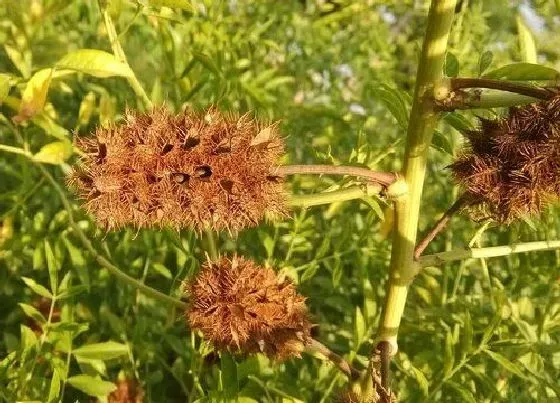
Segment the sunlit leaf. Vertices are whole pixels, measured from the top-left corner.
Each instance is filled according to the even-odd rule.
[[[18,122],[26,120],[32,117],[42,111],[46,101],[49,88],[52,78],[54,69],[49,68],[47,69],[42,69],[35,73],[27,83],[24,91],[23,92],[18,114],[14,119]]]
[[[539,64],[525,63],[513,63],[489,72],[484,75],[483,77],[495,79],[514,80],[556,80],[560,79],[560,72],[554,69]]]
[[[86,375],[77,375],[67,379],[67,383],[76,389],[77,389],[90,396],[104,398],[108,396],[112,392],[116,389],[116,385],[110,382],[104,381],[99,378]]]
[[[25,277],[21,277],[22,281],[33,291],[39,295],[50,299],[52,296],[51,292],[48,289],[41,285],[35,282],[33,279]]]
[[[114,76],[130,77],[133,74],[127,64],[120,61],[112,54],[107,52],[95,49],[81,49],[76,51],[69,53],[59,60],[56,64],[57,69],[65,69],[88,74],[97,77],[104,78]]]
[[[72,353],[77,357],[88,359],[98,359],[107,360],[119,357],[128,354],[129,349],[127,345],[111,341],[106,342],[98,343],[82,346],[73,350]]]
[[[47,322],[47,321],[41,312],[36,308],[34,306],[22,303],[17,304],[20,306],[26,315],[33,319],[39,324],[43,324]]]
[[[72,147],[71,143],[67,140],[63,141],[58,141],[50,143],[42,147],[33,157],[34,160],[38,162],[51,164],[55,165],[59,165],[66,161],[72,154]]]
[[[517,15],[516,19],[520,49],[523,61],[529,63],[537,63],[537,53],[535,41],[533,35],[531,31],[521,16],[522,15]]]

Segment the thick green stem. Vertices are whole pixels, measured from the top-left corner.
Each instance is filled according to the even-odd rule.
[[[560,249],[560,240],[552,241],[541,241],[521,243],[509,245],[493,247],[462,249],[453,250],[420,257],[418,261],[422,267],[443,265],[448,262],[476,258],[486,258],[504,256],[520,253],[524,253],[534,251],[540,251]]]
[[[132,73],[126,77],[131,87],[138,97],[142,99],[147,108],[151,108],[154,106],[129,65],[125,54],[120,43],[114,24],[107,9],[99,2],[99,6],[102,14],[109,39],[114,55],[123,63],[130,67],[129,68]]]
[[[397,335],[404,309],[409,286],[416,274],[419,266],[414,260],[414,251],[416,239],[420,204],[427,160],[427,155],[438,116],[433,100],[433,95],[441,80],[449,33],[452,24],[456,0],[432,0],[422,52],[419,62],[412,109],[409,122],[404,160],[403,176],[408,185],[408,194],[395,202],[395,219],[389,282],[381,320],[376,340],[389,342],[392,348],[391,355],[397,352]]]
[[[287,202],[290,206],[297,207],[307,207],[338,202],[340,202],[358,199],[379,194],[382,189],[381,185],[375,184],[370,184],[362,186],[353,186],[339,190],[320,193],[316,193],[307,195],[289,195]]]

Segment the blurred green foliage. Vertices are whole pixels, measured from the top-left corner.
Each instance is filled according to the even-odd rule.
[[[29,158],[4,151],[24,148],[62,181],[72,157],[70,138],[121,118],[126,107],[145,107],[125,80],[129,73],[110,56],[111,47],[99,5],[94,0],[4,0],[0,5],[0,145],[0,207],[0,398],[4,400],[81,401],[108,394],[120,371],[142,383],[146,402],[214,402],[238,388],[240,402],[329,402],[346,380],[330,365],[309,357],[275,364],[260,356],[219,362],[209,346],[187,328],[181,312],[146,297],[114,280],[83,247],[69,226],[68,214],[54,191]],[[227,111],[252,112],[266,120],[280,120],[288,149],[286,162],[345,163],[386,170],[399,170],[410,99],[428,6],[428,1],[335,0],[263,1],[110,0],[107,6],[130,65],[152,101],[176,109],[214,104]],[[402,401],[555,401],[560,398],[560,253],[546,252],[486,260],[472,260],[424,270],[413,284],[401,330],[393,386]],[[391,211],[382,200],[372,199],[294,211],[293,218],[244,232],[237,238],[220,234],[220,253],[238,252],[279,269],[298,283],[300,292],[307,296],[319,340],[364,369],[383,301],[389,256]],[[458,5],[445,68],[446,75],[475,76],[515,61],[534,61],[559,68],[560,11],[555,1],[503,1],[461,0]],[[172,296],[181,296],[181,282],[196,271],[205,255],[205,242],[194,232],[127,230],[105,234],[73,202],[75,218],[98,250],[128,274]],[[451,204],[456,194],[445,167],[460,149],[461,137],[456,129],[476,123],[474,117],[493,115],[495,110],[448,114],[435,136],[425,190],[420,229],[425,229]],[[556,208],[537,220],[481,231],[472,244],[486,245],[559,238],[560,228]],[[452,228],[429,248],[434,251],[467,245],[481,225],[456,217]],[[300,193],[338,188],[346,183],[333,178],[293,178],[289,190]],[[221,371],[237,375],[237,384],[221,381]],[[81,49],[103,50],[85,59]]]

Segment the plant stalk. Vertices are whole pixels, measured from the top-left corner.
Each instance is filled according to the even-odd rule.
[[[377,184],[368,184],[364,186],[350,186],[350,187],[334,191],[330,191],[305,195],[288,195],[287,200],[287,204],[294,207],[307,207],[338,202],[349,201],[379,194],[383,188]]]
[[[93,255],[95,259],[101,266],[105,268],[120,281],[137,289],[146,295],[162,302],[184,309],[186,308],[187,304],[175,298],[169,296],[146,285],[123,272],[103,256],[99,254],[85,234],[73,219],[73,213],[72,208],[64,192],[60,186],[52,176],[41,164],[37,163],[37,165],[45,177],[51,184],[55,190],[68,214],[70,225],[78,237],[85,248]]]
[[[397,175],[393,173],[373,171],[367,168],[351,166],[318,165],[317,165],[285,165],[274,168],[271,172],[271,174],[285,176],[283,175],[305,174],[324,175],[347,175],[365,178],[372,182],[378,183],[384,186],[388,186],[397,180]]]
[[[542,251],[560,249],[560,240],[554,240],[552,241],[540,241],[520,243],[502,246],[477,248],[463,249],[457,249],[449,251],[437,253],[430,255],[421,256],[418,261],[421,267],[435,266],[439,266],[452,261],[479,258],[487,258],[505,256],[513,254],[530,252],[535,251]]]
[[[130,73],[127,77],[129,84],[137,96],[141,98],[147,108],[149,109],[153,108],[153,104],[142,86],[128,63],[125,53],[119,41],[119,37],[117,34],[115,26],[106,7],[104,7],[99,0],[98,4],[102,14],[108,37],[109,37],[110,44],[114,54],[117,59],[129,67]]]
[[[439,101],[436,108],[441,111],[450,111],[466,109],[484,109],[504,107],[509,107],[530,104],[540,100],[529,96],[495,90],[475,90],[467,92],[461,91],[454,94],[452,98]]]
[[[448,224],[455,213],[459,211],[468,204],[471,198],[464,193],[461,197],[456,200],[453,204],[436,223],[431,229],[417,245],[415,249],[414,255],[415,259],[418,259],[427,247],[443,229],[445,229]]]
[[[482,78],[450,78],[451,89],[454,90],[469,88],[481,88],[492,89],[514,93],[544,100],[549,100],[554,96],[554,92],[545,88],[541,88],[526,84],[512,81],[488,79]]]
[[[395,218],[390,270],[387,293],[377,336],[377,342],[388,342],[391,346],[391,355],[397,354],[397,335],[405,305],[409,286],[417,273],[419,266],[414,259],[414,251],[418,225],[419,211],[428,153],[438,116],[432,96],[441,80],[449,33],[452,24],[456,0],[432,0],[428,17],[427,26],[422,52],[419,63],[412,108],[409,122],[404,160],[403,176],[408,185],[408,194],[395,202]],[[370,361],[370,372],[374,369]]]
[[[311,341],[307,342],[305,346],[305,352],[306,352],[312,355],[320,354],[330,361],[342,372],[352,380],[356,380],[360,377],[361,373],[356,369],[349,364],[345,359],[332,351],[327,347],[315,339],[311,339]]]

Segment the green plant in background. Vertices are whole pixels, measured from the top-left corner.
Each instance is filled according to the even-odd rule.
[[[507,208],[532,213],[541,210],[543,200],[556,192],[558,118],[556,99],[558,51],[555,47],[558,8],[551,2],[522,3],[510,10],[497,2],[436,0],[430,2],[280,2],[92,1],[68,2],[31,0],[0,5],[0,43],[0,134],[1,168],[0,296],[3,308],[0,372],[0,397],[4,400],[76,401],[91,396],[112,401],[327,401],[334,398],[362,401],[491,401],[496,400],[543,401],[558,398],[560,307],[557,277],[559,224],[552,207],[537,219],[524,215],[506,227],[456,218],[452,230],[437,238],[456,211],[476,209],[478,218],[495,218]],[[171,111],[199,109],[214,103],[219,110],[243,113],[254,109],[257,121],[281,120],[280,132],[286,135],[286,156],[270,169],[271,179],[296,174],[328,174],[323,176],[297,175],[284,185],[294,218],[265,224],[236,234],[204,232],[204,237],[188,228],[149,230],[124,229],[109,233],[99,230],[70,199],[60,183],[72,156],[93,151],[72,146],[71,135],[110,131],[127,107],[147,111],[162,103]],[[235,253],[260,262],[268,297],[249,307],[259,287],[229,278],[210,313],[245,310],[280,327],[268,334],[261,322],[249,328],[236,315],[228,325],[232,338],[209,337],[219,349],[227,339],[232,350],[267,353],[242,356],[213,352],[215,347],[184,326],[183,280],[198,282],[201,299],[192,323],[207,338],[212,329],[200,312],[214,296],[205,288],[220,272],[197,276],[199,263]],[[170,176],[180,186],[189,178],[212,177],[198,165]],[[490,108],[531,103],[497,119]],[[289,282],[296,283],[314,327],[300,317],[301,303]],[[456,160],[453,170],[463,189],[455,189],[443,168]],[[461,153],[459,132],[467,135],[470,147]],[[266,125],[250,136],[271,138]],[[417,245],[416,233],[437,223]],[[302,359],[276,360],[277,356],[297,355],[305,349]],[[234,189],[226,180],[218,192]],[[114,187],[95,187],[93,191],[111,191]],[[260,340],[238,338],[246,332]],[[380,172],[403,172],[396,183],[394,175]],[[279,301],[295,301],[282,308]],[[517,253],[550,250],[540,254]]]

